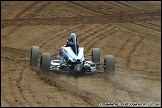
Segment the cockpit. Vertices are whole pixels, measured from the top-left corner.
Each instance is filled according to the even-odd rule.
[[[71,33],[67,41],[67,45],[65,46],[70,46],[75,54],[78,55],[79,44],[77,40],[77,37],[75,33]]]

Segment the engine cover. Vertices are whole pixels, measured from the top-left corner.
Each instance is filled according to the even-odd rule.
[[[71,47],[67,47],[63,46],[60,48],[60,50],[62,54],[68,61],[73,62],[71,63],[78,61],[76,60],[80,60],[81,64],[83,62],[84,58],[84,48],[83,47],[79,47],[78,50],[78,55],[76,55],[73,51]]]

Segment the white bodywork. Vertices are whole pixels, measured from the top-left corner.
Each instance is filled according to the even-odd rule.
[[[67,63],[71,62],[69,63],[79,64],[77,63],[75,63],[79,61],[79,63],[86,71],[87,72],[94,72],[96,71],[96,67],[95,63],[94,63],[91,61],[86,61],[84,57],[84,49],[83,47],[79,47],[78,50],[78,55],[76,55],[73,51],[71,47],[62,46],[59,50],[62,55],[59,55],[56,57],[60,59],[58,60],[51,60],[51,65],[50,70],[57,71],[69,71],[69,67],[73,66],[72,65]]]

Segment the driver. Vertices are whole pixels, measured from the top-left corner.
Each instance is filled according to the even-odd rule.
[[[77,39],[77,37],[75,33],[71,33],[69,37],[68,38],[67,42],[66,43],[66,47],[69,47],[70,46],[75,54],[78,55],[78,51],[79,45]]]

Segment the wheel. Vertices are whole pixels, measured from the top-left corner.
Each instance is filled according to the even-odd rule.
[[[47,74],[50,70],[50,67],[51,63],[50,54],[48,53],[42,53],[40,63],[40,68],[41,72],[47,72]]]
[[[113,56],[111,55],[106,55],[104,59],[104,71],[106,75],[111,76],[113,77],[115,72],[115,60]]]
[[[50,54],[48,53],[42,53],[40,61],[40,75],[39,73],[40,77],[41,78],[42,78],[47,81],[49,80],[48,76],[50,72],[50,68],[51,62]]]
[[[39,47],[37,46],[32,46],[31,50],[30,59],[30,65],[33,66],[37,66],[38,62],[39,51]]]
[[[92,62],[100,62],[100,49],[98,48],[93,48],[92,53]],[[100,69],[100,64],[97,64],[96,66],[99,71]]]
[[[92,62],[100,62],[100,49],[98,48],[93,48],[92,53]]]

